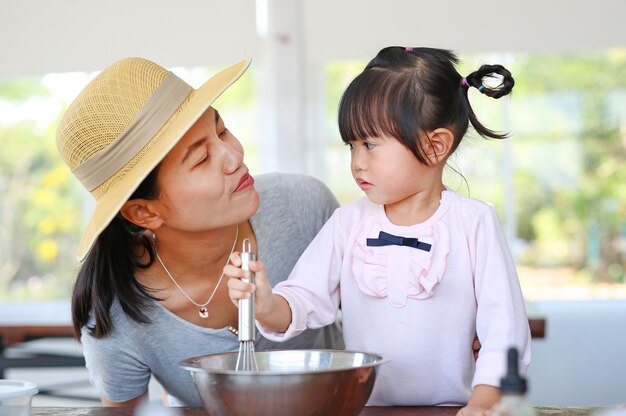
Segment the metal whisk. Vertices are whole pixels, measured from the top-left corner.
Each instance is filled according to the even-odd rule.
[[[240,299],[238,315],[239,319],[239,351],[236,364],[236,371],[258,371],[258,365],[256,360],[254,344],[255,336],[255,328],[254,319],[255,315],[254,306],[254,300],[255,296],[252,292],[250,299]],[[242,264],[242,269],[249,271],[249,260],[256,260],[255,254],[251,252],[251,245],[249,239],[243,239],[241,256]],[[241,280],[250,283],[254,283],[254,273],[250,272],[248,277]]]

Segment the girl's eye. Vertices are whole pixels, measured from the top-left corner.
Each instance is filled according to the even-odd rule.
[[[354,146],[352,142],[348,143],[347,144],[348,148],[351,150],[353,150]]]
[[[375,146],[374,144],[366,142],[363,142],[364,146],[369,150],[372,150]]]
[[[219,137],[223,137],[227,132],[229,130],[225,128],[223,131],[218,134]]]

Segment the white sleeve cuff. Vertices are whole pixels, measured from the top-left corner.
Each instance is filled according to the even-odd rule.
[[[258,321],[256,321],[257,327],[262,335],[268,340],[276,342],[283,342],[292,338],[304,332],[307,328],[306,323],[306,315],[298,314],[298,311],[304,309],[298,304],[297,297],[291,297],[288,290],[281,290],[282,288],[277,289],[273,292],[283,297],[287,302],[291,310],[292,321],[285,332],[278,332],[268,328]]]

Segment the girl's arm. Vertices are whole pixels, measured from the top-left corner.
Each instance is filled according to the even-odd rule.
[[[287,301],[281,296],[277,294],[272,294],[272,302],[273,306],[267,309],[267,312],[262,315],[256,314],[256,319],[266,327],[275,331],[278,332],[284,333],[291,323],[291,309]]]
[[[258,328],[266,339],[280,343],[301,333],[308,328],[319,328],[330,324],[335,321],[340,301],[339,284],[345,244],[344,230],[350,227],[338,225],[338,210],[327,222],[306,249],[294,267],[288,279],[281,282],[274,288],[274,294],[266,274],[264,262],[258,261],[249,261],[250,270],[256,273],[254,286],[240,280],[247,274],[241,268],[241,259],[238,253],[231,254],[230,263],[224,269],[225,274],[230,277],[228,284],[230,298],[237,305],[239,299],[247,299],[254,290],[255,296],[255,305]]]
[[[230,263],[224,269],[224,273],[230,277],[228,283],[230,300],[237,306],[240,299],[250,299],[251,293],[255,292],[255,307],[256,319],[265,326],[277,332],[285,332],[291,323],[291,309],[288,303],[282,296],[272,293],[272,289],[265,272],[265,264],[261,261],[249,261],[250,270],[255,273],[255,284],[243,282],[241,278],[246,277],[247,272],[241,269],[241,259],[239,253],[233,253],[230,258]]]
[[[500,393],[498,388],[488,385],[476,385],[473,390],[467,405],[459,410],[456,416],[486,416],[490,414],[490,410],[500,399]]]
[[[482,346],[476,364],[473,385],[499,385],[500,379],[506,372],[507,350],[511,347],[516,347],[519,352],[519,369],[524,374],[530,361],[531,348],[531,339],[524,301],[513,258],[508,248],[507,241],[494,208],[488,207],[477,220],[473,238],[475,242],[473,257],[475,280],[475,294],[477,302],[476,332]]]

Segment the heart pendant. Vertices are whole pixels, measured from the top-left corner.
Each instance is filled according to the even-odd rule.
[[[202,318],[208,318],[209,314],[207,308],[203,306],[203,307],[200,308],[199,312],[199,316]]]

